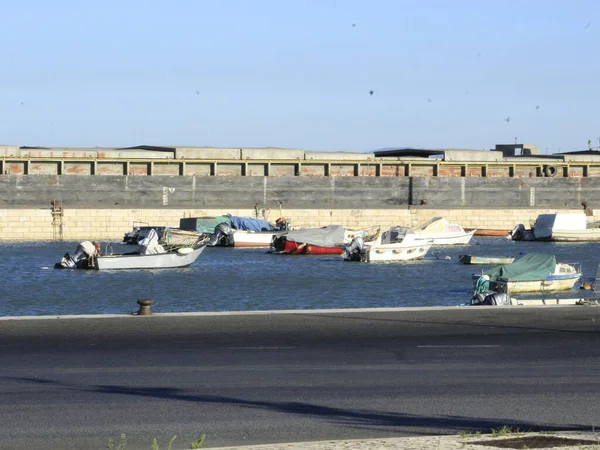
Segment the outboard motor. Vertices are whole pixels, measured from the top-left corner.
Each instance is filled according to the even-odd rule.
[[[474,306],[491,305],[511,305],[511,299],[507,293],[504,285],[497,285],[494,290],[490,289],[490,281],[488,275],[482,275],[477,281],[475,291],[470,304]]]
[[[342,258],[347,261],[361,261],[361,254],[365,249],[363,237],[357,236],[352,240],[350,244],[344,244],[342,252]]]
[[[474,296],[472,300],[471,305],[475,306],[492,305],[497,305],[504,306],[512,304],[510,297],[507,293],[501,292],[488,291],[488,292],[481,293]]]
[[[217,225],[213,234],[212,234],[208,243],[208,246],[216,246],[224,237],[225,239],[233,234],[233,230],[230,225],[226,222],[222,222]]]
[[[279,231],[285,231],[289,229],[289,226],[287,221],[285,217],[281,217],[276,220],[274,228]]]
[[[518,224],[513,230],[509,232],[509,237],[516,241],[520,241],[524,239],[525,232],[525,228],[523,224]]]
[[[88,268],[89,264],[90,258],[99,254],[99,244],[88,241],[84,241],[77,245],[76,252],[72,256],[67,253],[64,255],[60,262],[56,263],[55,268],[83,269]]]

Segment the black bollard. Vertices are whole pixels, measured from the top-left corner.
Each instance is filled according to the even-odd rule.
[[[136,302],[140,305],[140,308],[137,314],[138,315],[152,315],[151,306],[153,304],[153,300],[149,299],[141,299]]]

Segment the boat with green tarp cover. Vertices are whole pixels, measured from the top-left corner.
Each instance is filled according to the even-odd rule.
[[[483,277],[489,281],[491,290],[509,293],[520,293],[554,291],[563,291],[572,289],[577,281],[582,277],[581,264],[577,263],[557,263],[555,255],[539,254],[527,254],[510,264],[501,265],[482,272],[481,276],[475,276],[478,280]]]

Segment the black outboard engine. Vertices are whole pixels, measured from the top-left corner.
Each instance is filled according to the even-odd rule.
[[[513,230],[509,232],[509,235],[512,240],[516,241],[520,241],[524,239],[525,235],[525,228],[523,224],[518,224]]]
[[[342,252],[342,258],[347,261],[361,261],[361,254],[365,249],[363,237],[357,236],[352,240],[350,244],[344,244]]]
[[[87,269],[91,267],[91,258],[100,254],[100,247],[99,243],[87,241],[82,241],[77,247],[75,252],[72,256],[66,253],[61,260],[55,264],[55,268],[80,269]]]
[[[471,305],[475,306],[492,305],[498,305],[502,306],[511,305],[511,300],[507,293],[502,292],[488,291],[489,292],[480,293],[474,296],[472,300]]]
[[[286,231],[290,228],[289,227],[288,223],[285,217],[281,217],[276,220],[274,228],[279,231]]]
[[[232,245],[233,231],[232,227],[226,222],[223,222],[218,224],[215,228],[215,232],[212,234],[208,243],[208,246],[217,246],[215,245],[225,246]]]

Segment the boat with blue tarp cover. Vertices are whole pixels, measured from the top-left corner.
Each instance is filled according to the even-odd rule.
[[[288,228],[287,221],[281,216],[274,225],[264,219],[231,215],[231,214],[220,216],[194,217],[180,219],[180,224],[179,228],[196,231],[213,235],[209,246],[242,247],[269,247],[274,237],[280,235]]]

